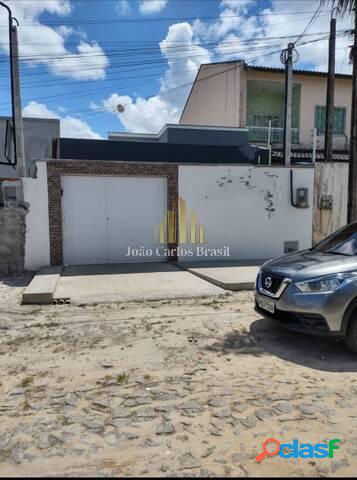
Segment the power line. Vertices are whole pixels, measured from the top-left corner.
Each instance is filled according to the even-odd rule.
[[[32,99],[27,99],[24,101],[37,100],[35,101],[61,97],[62,98],[73,98],[89,96],[93,93],[107,90],[108,86],[103,89],[96,88],[87,90],[83,94],[83,89],[69,92],[66,94],[61,94],[51,95],[39,97]],[[119,77],[114,81],[121,80],[125,80],[132,79],[157,77],[157,73],[146,74],[141,74],[128,77]],[[187,75],[191,73],[197,72],[197,69],[183,69],[181,70],[175,70],[175,77],[179,74],[183,74]],[[274,45],[269,45],[270,48],[279,46],[279,44]],[[0,105],[8,105],[8,101],[3,103],[0,103]],[[232,52],[231,53],[242,53],[243,51]],[[113,79],[109,79],[110,83],[114,83]],[[247,50],[244,50],[244,52],[251,51],[251,49]],[[186,61],[188,57],[182,61]],[[56,82],[56,86],[58,86],[58,82]],[[263,48],[267,48],[265,45]],[[137,84],[142,85],[143,83]],[[155,79],[155,84],[157,81]],[[123,88],[123,86],[120,87]]]
[[[116,80],[123,80],[149,77],[153,76],[157,76],[157,73],[151,73],[147,74],[141,73],[131,76],[127,76],[127,71],[138,71],[140,72],[146,68],[151,71],[155,68],[161,68],[162,64],[161,63],[157,65],[153,66],[153,62],[149,62],[144,68],[140,63],[135,66],[139,68],[134,68],[124,71],[125,77],[122,76],[116,77]],[[33,88],[34,84],[40,87],[51,84],[58,86],[58,81],[51,80],[47,82],[33,82],[29,84],[24,83],[23,88]],[[252,51],[252,48],[239,50],[235,49],[227,51],[226,54],[235,55]],[[196,57],[198,56],[185,56],[185,58],[176,60],[175,64],[187,63],[185,62]],[[277,47],[281,44],[265,45],[260,47],[256,47],[254,51],[264,50],[267,48]],[[110,78],[102,80],[104,82],[106,81],[113,82],[114,79]],[[186,69],[178,71],[181,72],[185,72],[189,73],[190,72]],[[166,64],[165,59],[160,59],[160,62],[165,62],[165,66]],[[86,91],[96,91],[97,89],[90,90],[86,89]],[[50,98],[48,97],[41,97],[41,99]],[[179,72],[175,69],[175,75]],[[68,81],[69,84],[72,84],[72,81]],[[78,92],[83,93],[83,89]],[[195,72],[196,70],[190,70]]]
[[[128,44],[134,44],[143,45],[152,43],[156,45],[162,41],[162,38],[148,41],[143,40],[139,41],[124,40],[116,41],[100,41],[100,45],[115,44],[119,43],[127,45]],[[274,27],[274,26],[283,24],[285,25],[300,22],[305,18],[300,18],[290,21],[286,21],[271,23],[270,22],[269,27]],[[22,45],[56,45],[59,43],[53,42],[21,42]],[[178,44],[182,44],[186,43],[186,40],[177,40],[168,42],[165,40],[166,43]],[[78,41],[66,41],[66,45],[78,45]],[[114,18],[107,21],[113,23],[118,22]],[[199,17],[199,20],[205,19],[205,17]],[[193,18],[193,16],[191,20],[197,20],[197,17]],[[320,14],[326,16],[330,13]],[[0,45],[7,45],[4,43],[0,43]],[[45,26],[48,24],[43,24],[40,26]],[[280,12],[279,14],[273,14],[281,16]],[[253,16],[259,16],[258,14]],[[223,18],[229,18],[228,16]],[[220,18],[219,16],[215,18]],[[307,19],[311,17],[306,17]],[[63,25],[63,23],[60,24]]]
[[[92,112],[84,117],[85,118],[93,116],[104,113],[110,113],[107,107],[97,109],[93,112],[93,108],[79,110],[70,113],[73,115],[80,113]],[[217,76],[227,72],[238,68],[242,68],[243,65],[239,65],[235,64],[235,65],[219,72],[212,74],[200,79],[196,78],[195,83],[200,82]],[[192,81],[185,83],[164,91],[160,92],[162,96],[166,95],[170,95],[171,93],[175,92],[180,89],[185,88],[192,85]],[[249,62],[253,62],[263,57],[273,55],[281,50],[274,50],[258,56],[248,59]],[[78,118],[83,119],[83,115]]]
[[[244,67],[244,63],[239,65],[235,64],[235,65],[219,72],[206,76],[202,78],[196,78],[194,82],[197,83],[204,81],[223,74],[236,69]],[[163,95],[171,94],[179,89],[192,85],[192,82],[188,82],[178,86],[171,89],[166,90],[161,93]],[[274,50],[262,55],[259,55],[248,60],[249,62],[253,62],[262,58],[263,57],[270,56],[276,53],[280,53],[280,49]],[[109,110],[106,108],[97,113],[102,113]],[[313,42],[321,41],[321,39],[317,39]],[[307,44],[311,42],[306,42],[303,44]],[[126,106],[131,104],[122,104]]]
[[[80,18],[63,20],[50,20],[43,24],[36,22],[20,22],[20,28],[29,27],[56,26],[66,25],[92,25],[107,24],[140,23],[163,22],[173,22],[188,21],[203,20],[207,21],[214,20],[223,20],[233,18],[242,18],[242,14],[238,15],[211,16],[181,17],[165,17],[143,18],[125,18],[81,19]],[[288,16],[305,15],[313,13],[312,11],[294,11],[292,12],[260,12],[254,13],[253,17],[261,17],[280,16],[283,14]],[[4,26],[1,22],[0,26]]]
[[[305,28],[295,41],[294,44],[296,45],[306,33],[316,20],[320,14],[323,6],[323,2],[320,0],[320,3],[317,8],[314,14],[313,15]]]
[[[83,94],[83,90],[76,91],[72,91],[64,94],[60,94],[44,96],[36,98],[26,99],[26,101],[36,100],[34,101],[44,100],[48,100],[54,98],[73,98],[89,96],[93,93],[107,90],[107,85],[105,88],[99,89],[98,88],[92,89],[87,89]],[[145,78],[156,77],[158,73],[150,73],[147,75],[142,74],[136,75],[123,77],[118,77],[115,79],[102,80],[111,82],[125,80],[141,78]],[[191,72],[186,69],[177,71],[175,71],[175,77],[179,74],[183,74],[187,75]],[[311,43],[318,41],[323,41],[324,39],[320,37],[320,38],[308,41],[302,44]],[[279,46],[279,44],[274,45],[269,45],[270,48]],[[145,82],[145,84],[150,83],[155,83],[158,81],[156,80],[152,82]],[[135,85],[135,86],[141,85],[144,83],[140,83]],[[242,51],[238,51],[234,53],[242,53]],[[196,69],[190,71],[192,72],[198,71]],[[121,88],[125,88],[126,86],[121,85]],[[7,103],[2,103],[1,105],[7,105]],[[134,86],[133,83],[127,86]],[[264,49],[269,46],[263,46]],[[256,47],[255,51],[260,49]],[[148,67],[152,69],[151,65]],[[57,81],[55,85],[58,85]]]
[[[223,74],[227,72],[238,68],[242,68],[245,64],[234,64],[233,66],[216,73],[207,76],[199,79],[196,78],[195,83],[198,83]],[[75,115],[79,113],[92,112],[91,114],[86,115],[85,119],[86,118],[91,116],[108,112],[108,107],[104,107],[95,110],[94,112],[92,108],[80,110],[72,112],[72,115]],[[161,91],[159,95],[163,96],[169,95],[178,90],[192,85],[192,81],[191,81],[167,90]],[[271,51],[265,53],[248,59],[247,58],[248,62],[254,62],[264,57],[273,55],[280,52],[280,49]],[[318,39],[307,41],[302,44],[303,45],[324,40],[325,39]],[[129,103],[125,105],[130,105]]]
[[[186,51],[181,53],[186,53],[185,55],[166,57],[162,58],[161,56],[151,56],[139,60],[135,59],[131,60],[130,57],[121,59],[119,62],[113,62],[107,66],[98,64],[89,64],[84,61],[81,67],[74,68],[73,63],[65,64],[66,57],[58,60],[63,60],[64,65],[60,68],[56,68],[55,73],[60,74],[76,73],[86,71],[90,68],[93,70],[111,70],[123,69],[127,67],[138,66],[138,67],[156,65],[166,65],[168,61],[176,64],[206,57],[206,54],[199,52],[190,54]],[[25,72],[22,77],[32,77],[38,74],[33,72]],[[222,52],[225,54],[230,54],[239,53],[239,51],[232,49],[234,50]],[[86,60],[90,60],[91,56],[83,59]],[[76,58],[69,58],[70,61],[76,60]],[[267,48],[267,46],[259,48]],[[248,49],[249,52],[252,49]],[[50,57],[48,60],[52,60]]]
[[[86,71],[88,68],[97,69],[108,69],[125,68],[133,66],[151,65],[158,64],[166,64],[167,61],[176,62],[184,61],[188,59],[200,58],[204,56],[204,52],[195,53],[195,47],[190,46],[175,50],[178,56],[172,56],[168,55],[163,58],[160,57],[155,60],[155,54],[144,59],[130,61],[133,56],[132,51],[127,60],[128,53],[124,52],[113,52],[107,55],[101,54],[93,54],[82,57],[85,59],[98,58],[104,57],[111,59],[117,57],[124,57],[118,62],[111,62],[109,66],[98,64],[84,65],[84,68],[73,68],[73,64],[69,64],[63,68],[56,69],[56,73],[65,74],[69,71],[73,73],[74,72]],[[59,57],[51,57],[40,60],[45,63],[55,59],[58,60],[75,60],[79,57],[77,55],[68,57],[66,55]],[[216,43],[215,46],[220,46],[221,51],[225,54],[230,54],[229,50],[231,43],[223,44]],[[254,49],[263,49],[273,45],[256,45]],[[25,76],[35,76],[39,74],[36,72],[27,72],[22,75]],[[317,32],[319,33],[307,35],[308,36],[317,36],[319,37],[325,33],[327,36],[328,32]],[[36,57],[26,57],[27,61],[35,61],[40,62]],[[344,35],[350,32],[348,31],[340,31],[338,35]],[[189,53],[190,50],[193,50],[192,54],[183,56],[182,53]],[[285,36],[283,37],[274,37],[277,38],[284,39],[289,37]],[[157,50],[156,53],[161,55],[161,51]],[[231,42],[234,44],[238,42]]]
[[[201,47],[206,47],[230,45],[238,43],[241,45],[247,44],[249,45],[263,41],[278,40],[290,39],[295,37],[295,35],[283,35],[285,36],[262,37],[256,37],[252,39],[240,40],[233,40],[222,42],[218,40],[210,42],[206,42],[187,44],[187,42],[181,45],[169,45],[165,46],[165,51],[173,51],[173,52]],[[162,52],[159,46],[154,44],[153,46],[143,47],[140,45],[134,48],[126,48],[125,51],[110,50],[103,53],[93,53],[91,52],[79,54],[83,57],[96,57],[109,56],[110,54],[120,56],[127,56],[136,53],[145,54],[143,53],[153,51]],[[37,57],[44,57],[49,56],[53,59],[62,58],[76,58],[79,53],[71,53],[73,54],[64,53],[57,55],[53,55],[53,52],[42,52],[42,53],[27,55],[20,55],[19,58],[23,60],[33,60]],[[312,36],[325,35],[330,32],[326,31],[324,32],[317,32],[310,34],[305,34],[304,37]],[[340,30],[336,33],[346,33],[346,30]]]

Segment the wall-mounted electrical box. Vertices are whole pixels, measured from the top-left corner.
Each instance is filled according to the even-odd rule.
[[[0,183],[1,195],[0,193],[1,206],[9,208],[18,208],[21,201],[21,183],[18,181],[5,181]]]
[[[319,208],[322,210],[332,210],[333,206],[333,199],[332,195],[321,195],[320,197]]]
[[[299,208],[309,208],[308,199],[308,188],[297,188],[296,191],[296,207]]]

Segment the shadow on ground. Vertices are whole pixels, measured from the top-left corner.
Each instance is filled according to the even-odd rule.
[[[357,372],[357,354],[354,354],[348,350],[343,341],[338,339],[312,336],[297,333],[289,332],[273,322],[266,319],[260,319],[253,322],[250,326],[250,330],[245,333],[240,332],[236,330],[231,332],[224,337],[223,341],[219,341],[206,348],[212,351],[241,355],[248,354],[259,356],[269,354],[290,362],[303,366],[323,371],[336,372]]]
[[[131,274],[146,273],[169,272],[173,271],[174,272],[182,270],[170,262],[159,262],[153,263],[149,262],[147,263],[139,263],[105,264],[93,264],[73,266],[65,266],[62,271],[61,276],[63,277],[101,275],[110,275]]]
[[[8,286],[13,287],[26,287],[30,283],[32,279],[35,274],[35,272],[31,272],[27,271],[20,275],[15,275],[7,274],[9,275],[1,274],[0,275],[0,284],[2,283]]]

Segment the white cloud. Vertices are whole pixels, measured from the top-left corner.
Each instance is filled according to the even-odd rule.
[[[222,0],[220,4],[221,12],[217,21],[208,24],[199,20],[196,20],[193,25],[195,33],[203,40],[216,40],[225,36],[226,35],[239,29],[245,29],[246,17],[248,10],[255,2],[254,0]]]
[[[108,66],[109,62],[102,49],[96,42],[88,43],[81,40],[77,47],[77,51],[75,54],[69,53],[64,57],[51,59],[50,66],[53,72],[58,75],[72,78],[78,80],[97,80],[105,78],[105,68]]]
[[[64,38],[66,38],[75,33],[75,29],[74,28],[63,25],[62,25],[57,28],[57,32]]]
[[[131,132],[155,133],[159,131],[165,123],[177,123],[181,112],[182,106],[187,96],[191,84],[197,73],[200,64],[209,62],[211,58],[210,53],[204,48],[197,45],[193,30],[189,22],[175,24],[170,26],[166,37],[159,45],[163,56],[167,59],[169,67],[161,80],[161,85],[158,94],[147,99],[140,97],[134,98],[114,92],[110,97],[103,101],[101,106],[92,104],[91,108],[95,109],[104,107],[110,112],[118,116],[124,127]],[[118,103],[124,105],[125,111],[121,114],[117,110]],[[179,41],[180,51],[176,49]]]
[[[78,37],[82,40],[87,40],[87,35],[84,31],[79,28],[67,27],[69,26],[64,25],[60,25],[56,30],[62,37],[66,39],[71,36],[74,36]]]
[[[62,137],[96,139],[102,139],[101,135],[92,130],[90,126],[85,121],[68,115],[64,116],[60,116],[57,112],[49,110],[46,105],[32,101],[23,109],[23,117],[46,118],[53,118],[60,119],[60,128]]]
[[[142,15],[150,15],[152,14],[161,12],[166,6],[167,2],[167,0],[141,0],[139,4],[139,10]]]
[[[171,25],[165,38],[160,43],[161,53],[168,63],[168,68],[161,79],[160,88],[157,94],[147,99],[141,97],[135,98],[118,93],[114,93],[99,105],[91,108],[106,108],[117,116],[128,131],[137,132],[157,132],[166,123],[177,122],[192,82],[201,63],[207,63],[213,60],[217,61],[239,59],[259,65],[282,67],[279,52],[288,44],[289,38],[276,38],[292,36],[292,41],[302,32],[319,4],[319,0],[291,0],[287,2],[272,0],[270,8],[261,8],[259,0],[222,0],[220,5],[221,13],[217,21],[208,23],[197,20],[190,24],[186,22]],[[307,37],[297,46],[301,59],[295,67],[327,70],[327,41],[312,43],[305,46],[301,44],[312,37]],[[336,60],[336,71],[340,72],[343,64],[343,72],[349,72],[351,68],[346,57],[351,37],[339,37],[337,41]],[[330,15],[326,8],[307,33],[328,32]],[[351,17],[338,18],[337,30],[351,29]],[[116,107],[120,103],[125,106],[125,111],[119,114]],[[212,42],[211,50],[202,47],[202,42]],[[293,12],[310,12],[306,14],[297,15]],[[266,53],[274,50],[274,54],[267,57]],[[269,15],[253,15],[257,12]],[[276,37],[274,39],[263,40],[268,37]],[[176,88],[184,84],[185,88]],[[320,39],[321,35],[314,37]]]
[[[56,28],[52,28],[41,23],[39,19],[44,12],[64,16],[69,14],[72,8],[70,0],[34,0],[32,1],[7,2],[12,9],[14,15],[25,28],[19,28],[19,54],[33,65],[42,64],[47,65],[51,72],[59,76],[71,78],[78,80],[95,80],[105,78],[105,72],[109,62],[102,48],[95,42],[87,42],[84,33],[65,26],[60,26]],[[1,22],[5,25],[0,27],[0,37],[1,49],[8,53],[8,35],[6,22]],[[66,40],[72,34],[80,35],[80,41],[74,51],[66,49]]]
[[[131,12],[131,7],[128,0],[119,0],[116,6],[117,12],[118,10],[119,15],[126,16],[130,14]]]
[[[275,16],[267,16],[264,18],[263,31],[266,36],[277,36],[277,30],[279,36],[292,35],[297,37],[303,31],[312,15],[311,13],[306,15],[292,15],[292,12],[300,12],[315,11],[320,1],[302,0],[292,0],[288,2],[281,2],[277,0],[273,0],[271,11],[275,12],[279,12],[279,17]],[[306,37],[297,44],[297,49],[300,56],[299,62],[296,66],[306,65],[313,69],[318,70],[326,71],[328,64],[328,41],[324,41],[302,45],[302,43],[311,39],[311,37]],[[343,62],[344,64],[343,72],[350,72],[351,68],[348,61],[344,61],[348,48],[351,43],[351,37],[347,36],[342,37],[338,36],[336,42],[336,72],[340,72]],[[317,19],[307,33],[312,34],[329,31],[330,11],[325,7],[322,13]],[[337,30],[352,29],[352,16],[347,16],[337,19]],[[279,56],[275,54],[275,57],[270,59],[270,63],[281,65],[279,61]],[[314,37],[320,39],[322,35]]]
[[[286,37],[290,36],[293,42],[305,28],[319,4],[319,0],[290,0],[285,2],[278,0],[272,0],[270,8],[259,9],[259,0],[222,0],[220,17],[216,22],[210,23],[203,22],[198,19],[193,24],[194,33],[201,40],[220,43],[214,50],[216,60],[244,59],[248,62],[253,61],[257,64],[281,67],[279,53],[282,48],[286,47],[289,39],[280,39],[276,37]],[[301,40],[297,45],[297,49],[300,55],[300,60],[295,66],[320,70],[327,70],[328,40],[304,45],[302,44],[313,38],[308,36]],[[342,37],[338,36],[336,44],[336,71],[350,72],[351,68],[347,59],[347,51],[352,39],[347,36]],[[329,10],[326,6],[322,13],[316,20],[307,33],[312,34],[329,31],[329,23],[330,15]],[[338,30],[348,29],[352,28],[351,17],[338,18],[337,26]],[[263,40],[268,37],[274,37],[276,40]],[[275,53],[269,56],[265,55],[270,51]],[[258,8],[259,13],[264,15],[254,15]],[[320,40],[322,35],[314,37]],[[260,41],[255,40],[262,37],[264,39]],[[251,40],[251,45],[246,43]]]
[[[165,123],[177,123],[180,112],[178,108],[163,99],[159,95],[146,99],[139,97],[134,100],[130,97],[126,95],[119,95],[114,93],[103,102],[104,107],[113,112],[117,112],[117,106],[120,104],[126,107],[124,113],[118,114],[123,125],[129,132],[153,133],[158,132]]]
[[[102,136],[96,132],[92,130],[88,123],[82,120],[75,118],[71,116],[67,116],[60,119],[61,133],[62,137],[76,138],[97,139],[102,139]]]
[[[33,101],[31,101],[27,106],[23,108],[23,116],[25,117],[46,118],[59,118],[59,115],[57,113],[50,110],[43,104]]]
[[[184,84],[193,81],[201,64],[210,62],[211,56],[208,50],[196,44],[196,41],[192,27],[188,22],[174,24],[170,26],[166,38],[159,43],[162,55],[167,59],[169,67],[165,74],[161,84],[161,92],[163,93],[168,90]],[[183,92],[177,94],[186,96],[189,85]],[[177,47],[179,44],[179,50]]]

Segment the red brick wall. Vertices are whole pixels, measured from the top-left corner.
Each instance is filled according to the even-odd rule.
[[[167,202],[169,210],[178,210],[178,166],[165,164],[126,163],[99,161],[70,161],[61,160],[48,162],[47,166],[48,184],[49,216],[50,244],[50,249],[51,265],[63,264],[62,223],[61,198],[61,176],[68,175],[87,175],[98,176],[102,175],[111,176],[162,176],[167,178]],[[170,249],[177,249],[177,244],[168,245]],[[176,259],[175,255],[169,259]]]

